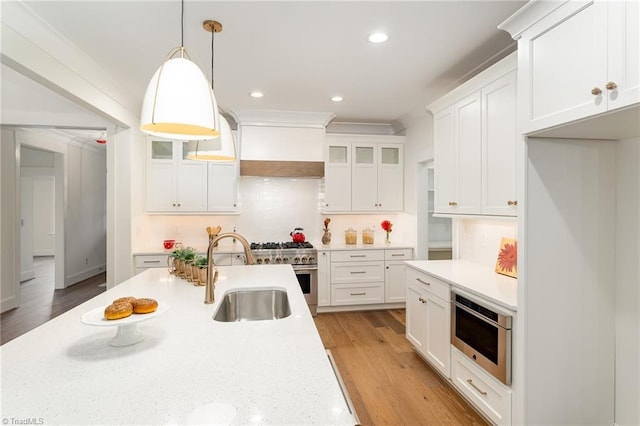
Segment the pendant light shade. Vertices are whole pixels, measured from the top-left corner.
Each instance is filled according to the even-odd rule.
[[[178,140],[202,140],[214,138],[220,135],[218,106],[213,92],[201,69],[193,62],[185,57],[186,51],[182,46],[172,50],[168,55],[169,59],[160,66],[153,76],[149,84],[144,98],[141,115],[141,131],[155,136]],[[170,58],[177,53],[181,53],[180,57]]]
[[[187,142],[187,153],[186,157],[193,160],[214,161],[234,161],[237,157],[234,138],[228,121],[220,114],[220,129],[221,135],[215,139],[194,141]]]

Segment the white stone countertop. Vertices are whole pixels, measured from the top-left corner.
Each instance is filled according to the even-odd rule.
[[[164,268],[150,269],[0,347],[2,406],[2,417],[10,422],[34,418],[41,424],[259,424],[263,425],[302,424],[345,425],[354,423],[292,268],[288,265],[219,267],[220,275],[215,291],[216,302],[210,305],[204,304],[204,289],[168,274]],[[81,315],[123,296],[151,297],[168,306],[166,313],[139,323],[138,327],[146,339],[132,346],[113,347],[108,344],[115,334],[117,327],[98,327],[81,323]],[[286,288],[293,314],[281,320],[226,323],[213,321],[212,316],[224,294],[233,288]]]
[[[360,243],[356,244],[345,244],[344,242],[336,243],[332,242],[332,243],[328,245],[318,244],[313,246],[319,251],[327,251],[350,250],[373,250],[396,249],[413,249],[413,246],[411,246],[404,244],[393,243],[387,244],[383,242],[371,244],[364,244]]]
[[[408,266],[433,276],[449,283],[453,286],[490,301],[511,311],[517,311],[517,279],[496,273],[492,267],[462,260],[414,260],[416,261],[405,261]]]

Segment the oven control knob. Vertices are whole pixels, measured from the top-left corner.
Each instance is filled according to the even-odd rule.
[[[284,258],[283,256],[282,263],[287,264],[291,261],[290,260],[289,258],[285,256]]]
[[[294,263],[293,261],[294,264],[299,264],[300,262],[300,257],[296,256],[294,259]]]
[[[311,256],[310,255],[308,262],[308,263],[312,264],[317,262],[316,261],[315,257]]]
[[[269,264],[271,263],[271,259],[269,258],[265,258],[264,260],[264,264]]]
[[[281,264],[282,262],[282,258],[280,257],[276,257],[275,259],[275,263],[277,264]]]
[[[257,258],[256,260],[256,264],[261,264],[263,263],[263,259],[261,258]]]
[[[303,256],[301,260],[301,263],[305,264],[308,263],[308,258],[305,256]]]

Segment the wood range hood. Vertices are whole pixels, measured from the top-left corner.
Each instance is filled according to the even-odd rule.
[[[279,177],[306,178],[320,178],[324,177],[324,161],[292,161],[270,160],[240,160],[240,176]]]

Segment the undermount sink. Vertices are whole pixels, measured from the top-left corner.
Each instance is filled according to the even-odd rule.
[[[225,322],[253,321],[268,320],[274,320],[284,318],[291,315],[291,311],[287,293],[285,290],[273,289],[260,289],[258,290],[239,290],[226,293],[213,317],[214,321]]]

